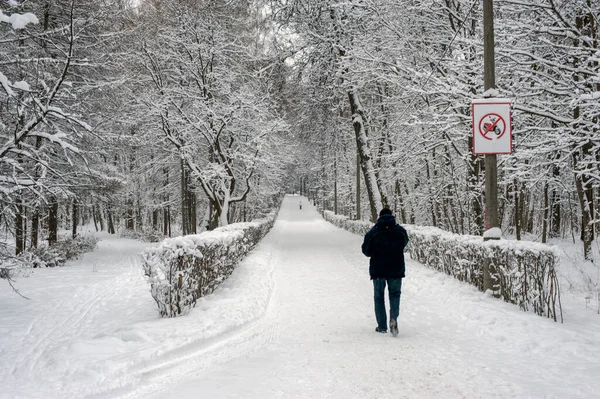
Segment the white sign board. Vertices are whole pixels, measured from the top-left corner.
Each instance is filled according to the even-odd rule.
[[[473,150],[473,154],[508,154],[512,153],[512,126],[510,100],[506,99],[489,98],[487,99],[476,99],[472,102]]]

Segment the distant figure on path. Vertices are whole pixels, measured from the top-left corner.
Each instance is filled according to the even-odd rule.
[[[365,256],[370,257],[370,265],[369,272],[374,288],[375,313],[377,322],[376,332],[387,333],[387,320],[385,304],[385,288],[387,283],[388,287],[390,306],[390,319],[389,326],[393,337],[398,335],[398,321],[402,281],[405,275],[404,249],[408,242],[408,238],[406,230],[396,222],[391,210],[384,207],[380,212],[376,224],[365,236],[362,246],[362,251]]]
[[[302,210],[302,202],[300,201],[299,205],[299,209]]]

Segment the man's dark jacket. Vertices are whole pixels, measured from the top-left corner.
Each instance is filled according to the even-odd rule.
[[[378,278],[398,278],[405,277],[405,272],[404,249],[408,242],[408,238],[406,230],[401,226],[397,224],[393,215],[387,214],[379,217],[375,225],[365,236],[362,247],[362,251],[365,256],[370,257],[370,266],[369,270],[371,279]]]

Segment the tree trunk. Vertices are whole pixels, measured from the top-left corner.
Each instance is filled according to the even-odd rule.
[[[188,209],[189,207],[187,193],[187,183],[185,167],[183,157],[180,161],[181,177],[181,185],[180,189],[181,203],[181,211],[182,235],[188,235],[190,231],[189,226],[189,213]]]
[[[519,206],[520,204],[519,220],[521,227],[521,231],[527,231],[529,222],[528,217],[529,216],[528,209],[529,209],[527,200],[528,196],[526,193],[525,183],[520,184],[519,193]]]
[[[57,243],[58,218],[58,212],[59,208],[57,200],[55,197],[52,197],[50,203],[48,218],[48,227],[49,233],[48,242],[50,246]]]
[[[366,127],[366,116],[362,107],[358,94],[354,91],[349,91],[348,94],[352,115],[352,121],[355,133],[357,146],[360,157],[361,168],[363,173],[371,210],[371,218],[373,222],[377,220],[378,210],[383,208],[384,201],[387,204],[387,199],[383,200],[379,182],[376,177],[371,154],[368,143]]]
[[[32,248],[36,248],[38,247],[39,225],[39,209],[36,208],[33,213],[31,221],[32,221],[31,226],[31,246]]]
[[[138,231],[142,231],[143,229],[143,219],[144,213],[139,197],[137,200],[135,216],[135,221],[136,225],[133,227]]]
[[[97,210],[97,218],[100,224],[100,231],[104,231],[105,227],[103,213],[100,209],[100,207],[98,207]]]
[[[508,190],[509,192],[509,184],[504,185],[504,193],[503,197],[498,199],[498,222],[499,226],[502,226],[505,218],[505,216],[507,205],[507,200],[509,197]]]
[[[92,205],[92,212],[93,222],[95,227],[95,231],[97,232],[99,231],[98,226],[98,222],[96,206],[94,205]]]
[[[215,206],[211,204],[211,215],[209,225],[209,230],[213,230],[219,226],[219,213],[214,209],[216,208]]]
[[[548,184],[547,181],[544,185],[543,195],[544,203],[543,215],[542,228],[542,243],[547,243],[548,222],[549,212],[549,199],[548,188]]]
[[[73,200],[72,207],[72,237],[74,240],[77,236],[77,231],[79,215],[79,206],[78,201],[76,198]]]
[[[168,218],[167,207],[164,207],[163,210],[163,235],[167,236],[168,234],[168,226],[169,222]]]
[[[413,204],[409,201],[407,201],[407,205],[408,211],[410,215],[410,224],[414,224],[416,223],[415,218],[415,214]],[[404,186],[405,192],[406,192],[408,197],[410,198],[410,195],[407,184],[408,183],[404,182]]]
[[[25,249],[25,243],[24,220],[25,220],[23,215],[24,211],[23,202],[21,195],[21,193],[17,193],[17,197],[15,201],[16,205],[15,226],[15,237],[16,241],[15,245],[16,247],[15,251],[16,255],[21,254]]]
[[[528,215],[526,210],[527,208],[525,199],[525,189],[524,184],[519,184],[518,194],[519,196],[519,215],[518,215],[521,232],[524,230],[527,231],[527,222],[528,224],[527,217]]]
[[[113,217],[112,210],[110,206],[109,206],[107,211],[108,227],[108,233],[111,234],[115,234],[116,232]]]
[[[231,194],[228,187],[223,187],[224,194],[223,198],[223,202],[220,208],[217,208],[219,227],[228,225],[229,221],[229,217],[230,205]]]
[[[158,231],[158,223],[159,211],[158,209],[154,209],[152,213],[152,227],[154,231]]]
[[[595,218],[594,216],[595,221],[594,225],[596,229],[595,230],[596,236],[600,236],[600,187],[597,187],[596,190],[594,206],[595,212]],[[600,169],[600,159],[598,163]],[[594,190],[592,188],[592,194]]]
[[[128,201],[128,208],[127,206],[125,225],[126,229],[129,230],[133,231],[135,227],[134,224],[134,217],[133,202],[130,198]]]
[[[396,214],[400,213],[401,221],[403,224],[407,223],[406,212],[404,203],[402,193],[400,182],[396,179],[395,186],[396,197],[398,200],[398,209],[400,210],[395,210]]]
[[[586,165],[580,166],[580,161],[589,158],[593,144],[589,139],[577,152],[572,152],[573,167],[575,174],[575,180],[581,214],[581,233],[580,237],[583,242],[584,250],[584,256],[586,260],[592,260],[592,254],[591,247],[594,239],[594,227],[592,223],[594,213],[593,202],[593,188],[591,184],[589,175],[584,170]],[[592,24],[594,20],[593,15],[589,19],[581,15],[576,17],[576,26],[579,32],[584,32],[584,25]],[[581,116],[581,110],[578,104],[573,110],[573,118],[576,122]],[[573,68],[578,68],[581,62],[580,58],[576,56],[572,58]],[[588,136],[591,133],[585,127],[575,124],[576,133],[580,129],[585,129]],[[581,77],[579,73],[573,73],[573,78],[574,82],[579,82]],[[581,43],[579,39],[574,39],[574,46],[579,47]],[[579,143],[574,143],[574,146],[579,145]]]
[[[534,200],[533,200],[531,192],[529,192],[528,195],[528,206],[527,229],[526,229],[529,234],[533,233],[534,224],[535,204]]]
[[[437,218],[437,210],[436,212],[437,205],[433,198],[433,194],[431,190],[432,184],[430,173],[429,162],[425,159],[425,166],[427,182],[428,182],[427,187],[429,199],[428,198],[429,205],[429,209],[431,213],[432,220],[432,224],[434,227],[438,227]]]
[[[551,236],[557,238],[555,237],[560,237],[561,219],[561,208],[560,195],[555,185],[553,185],[551,197],[551,207],[552,211],[551,226]],[[553,176],[557,181],[560,173],[560,169],[556,166],[554,166],[553,171]]]
[[[188,191],[189,197],[189,206],[190,216],[189,215],[190,232],[192,234],[196,234],[197,232],[197,198],[195,192],[191,191]]]
[[[483,231],[483,211],[481,201],[480,181],[481,167],[481,159],[476,155],[471,152],[472,146],[472,136],[469,135],[468,140],[469,156],[467,166],[467,181],[468,195],[470,198],[470,205],[472,212],[472,223],[469,223],[469,233],[475,235],[482,235]]]
[[[520,203],[520,193],[519,186],[516,179],[514,181],[514,222],[516,239],[521,241],[521,217],[522,219],[521,213],[522,211]]]
[[[163,209],[163,235],[170,237],[171,233],[170,232],[170,214],[169,205],[166,205]],[[167,188],[169,184],[169,169],[165,167],[163,170],[164,179],[163,182],[163,189]],[[165,199],[165,204],[169,204],[170,198],[169,194],[165,194],[164,201]]]
[[[167,205],[163,210],[163,233],[166,237],[167,236],[171,237],[171,223],[170,206]]]
[[[357,150],[356,161],[356,220],[361,220],[361,189],[360,166],[360,155]]]
[[[171,217],[170,210],[170,206],[167,206],[167,213],[168,231],[168,236],[171,237],[172,235]]]
[[[336,145],[334,151],[335,151],[334,160],[334,214],[338,215],[338,176],[337,155],[338,157],[337,150],[338,152],[337,145],[337,139],[336,141]]]
[[[585,145],[581,146],[580,153],[575,152],[572,154],[573,168],[575,171],[575,180],[581,215],[581,227],[580,238],[583,243],[584,249],[584,257],[588,260],[592,259],[591,247],[594,240],[594,227],[592,223],[594,208],[593,187],[588,174],[580,171],[580,159],[585,158],[589,155],[592,143],[588,141]],[[574,118],[577,119],[580,114],[580,110],[577,106],[574,111]]]
[[[591,249],[594,238],[594,229],[592,224],[593,206],[593,199],[592,197],[593,191],[589,185],[588,179],[581,174],[580,174],[575,177],[581,215],[581,229],[580,238],[583,242],[584,248],[584,257],[588,260],[592,259]]]

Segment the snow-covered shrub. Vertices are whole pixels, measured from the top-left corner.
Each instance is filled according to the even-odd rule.
[[[212,293],[220,283],[229,276],[237,265],[247,254],[267,233],[273,225],[277,213],[273,212],[265,218],[251,222],[233,224],[199,234],[166,239],[157,247],[148,249],[142,253],[144,272],[151,287],[151,293],[157,304],[162,317],[175,317],[187,314],[195,305],[198,298]]]
[[[31,269],[35,268],[63,266],[68,260],[73,260],[78,258],[84,253],[93,251],[96,247],[98,240],[95,236],[79,236],[74,239],[68,239],[59,241],[52,246],[44,245],[37,248],[27,250],[16,256],[12,256],[7,254],[4,247],[0,259],[0,278],[4,278],[9,279],[18,275],[27,276]]]
[[[124,229],[120,232],[120,237],[134,239],[147,242],[159,242],[166,238],[162,232],[152,229],[144,229],[139,231]]]
[[[19,256],[8,255],[3,247],[0,256],[0,279],[4,279],[11,280],[18,276],[28,276],[30,272],[31,268],[31,263],[30,261],[34,255],[26,253]]]
[[[323,213],[324,218],[331,223],[339,227],[356,234],[364,236],[373,226],[373,224],[367,221],[361,220],[353,220],[345,216],[335,214],[331,211],[325,210]]]
[[[559,286],[556,271],[559,260],[559,256],[554,247],[538,243],[512,240],[492,240],[484,242],[482,237],[449,233],[437,228],[411,225],[403,225],[407,230],[409,238],[408,250],[412,258],[427,266],[450,275],[462,281],[468,282],[483,290],[483,265],[488,261],[496,272],[491,276],[496,282],[498,293],[504,300],[518,305],[525,311],[532,310],[537,314],[562,320]],[[372,227],[371,223],[363,221],[354,221],[344,216],[336,215],[329,211],[324,211],[325,219],[337,226],[362,236]]]
[[[34,268],[49,267],[56,267],[64,265],[69,260],[73,260],[78,258],[84,253],[93,251],[96,247],[98,240],[95,236],[79,236],[74,239],[68,239],[59,241],[51,246],[44,245],[37,248],[26,251],[19,255],[19,258],[30,267]]]

